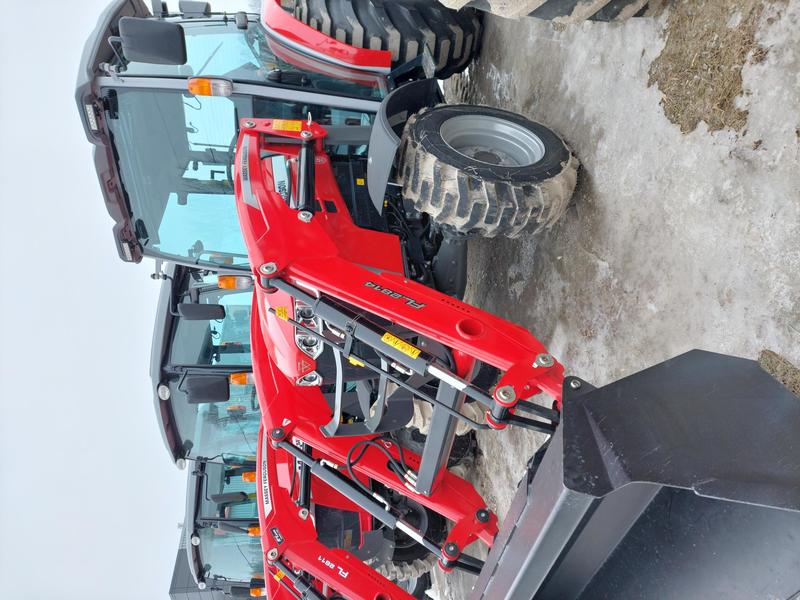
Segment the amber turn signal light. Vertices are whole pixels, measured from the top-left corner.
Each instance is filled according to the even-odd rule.
[[[225,79],[200,77],[193,77],[188,79],[187,87],[189,92],[194,95],[201,96],[223,96],[227,97],[232,95],[232,89],[233,85],[231,81]]]

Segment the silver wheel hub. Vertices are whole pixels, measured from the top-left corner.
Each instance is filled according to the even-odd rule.
[[[470,159],[492,165],[511,167],[529,166],[538,162],[545,156],[545,147],[540,137],[527,128],[512,121],[492,116],[475,114],[456,116],[446,120],[440,127],[440,134],[444,142],[456,152]]]

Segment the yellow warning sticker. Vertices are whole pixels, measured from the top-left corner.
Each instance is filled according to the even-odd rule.
[[[356,178],[356,184],[359,186],[364,186],[365,184],[365,179],[363,178]]]
[[[383,342],[404,354],[414,359],[415,359],[420,355],[421,350],[388,332],[386,332],[381,338]]]
[[[349,363],[355,366],[362,367],[366,366],[363,362],[351,356],[348,359]]]
[[[285,573],[281,570],[279,568],[273,576],[274,579],[279,582],[285,577]]]
[[[287,307],[283,306],[280,306],[276,307],[275,312],[276,316],[280,319],[286,321],[288,320],[288,312]]]
[[[303,122],[301,120],[297,120],[275,119],[272,124],[272,128],[277,131],[286,131],[299,132],[302,130],[302,126]]]

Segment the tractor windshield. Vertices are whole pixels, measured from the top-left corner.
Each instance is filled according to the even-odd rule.
[[[238,29],[233,22],[219,19],[201,20],[194,19],[180,22],[185,35],[187,62],[183,65],[166,65],[132,62],[128,63],[124,71],[125,76],[174,77],[219,77],[239,82],[292,88],[364,99],[380,100],[386,94],[386,83],[383,77],[328,67],[324,67],[270,39],[259,22],[251,21],[246,31]]]
[[[237,217],[232,179],[233,149],[235,144],[238,118],[249,117],[303,119],[309,112],[318,123],[338,125],[369,125],[373,115],[296,102],[237,96],[231,98],[193,96],[184,91],[121,88],[108,91],[113,99],[114,115],[109,121],[121,176],[131,210],[136,235],[147,253],[181,262],[216,267],[244,268],[249,264]]]
[[[235,457],[255,458],[258,432],[261,416],[255,386],[251,384],[229,385],[229,398],[223,401],[195,403],[191,402],[185,386],[185,379],[177,377],[167,383],[169,388],[173,412],[183,447],[184,457],[191,459],[203,458],[215,460],[223,460]]]
[[[201,284],[184,293],[179,302],[186,303],[220,305],[225,309],[225,318],[209,320],[191,320],[177,318],[169,359],[172,365],[223,366],[235,366],[248,367],[252,364],[250,349],[250,323],[252,296],[252,290],[223,290],[218,287],[216,274],[210,274],[205,276]]]
[[[245,32],[222,20],[185,23],[188,63],[179,66],[130,63],[121,78],[107,80],[108,85],[101,87],[106,118],[135,235],[146,254],[181,263],[246,270],[249,262],[236,215],[232,168],[239,119],[250,117],[304,119],[309,115],[323,125],[371,125],[373,114],[347,107],[370,105],[384,93],[380,88],[311,72],[297,75],[289,64],[276,59],[260,27],[253,24]],[[186,78],[199,75],[231,79],[235,84],[233,96],[194,96],[187,91]]]
[[[204,570],[203,576],[208,579],[220,579],[246,582],[255,577],[260,577],[263,572],[263,556],[259,534],[250,535],[248,529],[258,526],[258,515],[253,463],[241,465],[206,464],[203,477],[199,484],[200,492],[195,519],[196,532],[200,540],[198,549],[200,562]]]

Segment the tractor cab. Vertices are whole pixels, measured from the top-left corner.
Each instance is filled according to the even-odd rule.
[[[188,480],[187,491],[187,511],[184,529],[191,573],[201,588],[218,590],[235,597],[249,597],[250,581],[263,578],[264,569],[259,527],[255,477],[255,462],[228,465],[212,462],[196,462]]]
[[[250,118],[309,119],[341,132],[339,144],[330,151],[344,155],[365,155],[370,129],[381,98],[387,93],[388,80],[383,73],[358,71],[300,54],[267,30],[256,14],[213,12],[206,3],[180,2],[180,13],[163,13],[160,2],[154,2],[154,15],[141,0],[116,0],[107,8],[86,45],[77,82],[76,97],[88,140],[95,146],[95,163],[107,209],[115,222],[114,233],[120,257],[134,263],[147,256],[219,270],[248,271],[248,258],[237,218],[233,187],[234,154],[240,121]]]
[[[173,460],[182,465],[188,460],[201,459],[229,464],[239,464],[244,460],[255,457],[261,414],[251,375],[250,340],[250,325],[252,290],[248,288],[249,277],[219,276],[212,272],[171,265],[160,275],[164,278],[158,306],[151,361],[151,374],[154,388],[156,408],[164,438]]]

